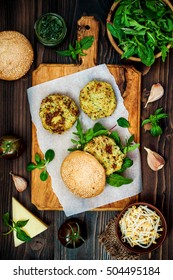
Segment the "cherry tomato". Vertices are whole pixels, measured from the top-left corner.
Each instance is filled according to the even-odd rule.
[[[85,241],[86,237],[86,230],[85,226],[82,222],[75,218],[72,218],[67,220],[60,226],[58,233],[58,238],[62,245],[68,248],[70,248],[74,249],[81,246]]]
[[[24,149],[24,144],[22,138],[19,137],[15,135],[7,135],[0,137],[0,158],[9,159],[15,159],[17,158],[23,153]]]

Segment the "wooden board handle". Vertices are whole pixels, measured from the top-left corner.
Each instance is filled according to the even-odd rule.
[[[98,44],[99,26],[99,22],[92,16],[84,16],[80,18],[77,23],[77,40],[79,41],[83,38],[87,36],[94,36],[94,41],[92,45],[88,50],[84,50],[84,53],[86,53],[86,56],[80,56],[81,61],[81,65],[85,68],[87,68],[95,66],[97,63],[97,58]]]

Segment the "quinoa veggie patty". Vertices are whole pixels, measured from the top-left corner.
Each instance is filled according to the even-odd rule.
[[[72,127],[72,126],[75,122],[77,119],[79,112],[78,108],[76,104],[73,99],[72,99],[68,96],[60,94],[56,93],[58,94],[51,94],[42,100],[39,114],[44,128],[48,130],[53,133],[61,134],[65,131]]]
[[[114,111],[116,107],[117,103],[117,102],[114,91],[112,87],[109,83],[102,81],[98,81],[94,80],[90,82],[80,91],[80,98],[79,96],[80,102],[80,106],[83,111],[93,120],[110,116]]]
[[[84,151],[89,153],[93,155],[102,165],[105,169],[106,175],[109,175],[121,169],[125,155],[121,152],[120,147],[116,145],[115,141],[111,138],[107,136],[103,135],[95,137],[91,140],[91,141],[86,144],[84,148]]]

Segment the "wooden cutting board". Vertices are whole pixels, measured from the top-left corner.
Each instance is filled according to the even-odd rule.
[[[97,65],[98,38],[99,30],[99,23],[93,16],[84,16],[77,22],[77,39],[80,40],[86,36],[94,36],[94,42],[91,48],[84,52],[88,55],[81,57],[81,64],[41,64],[32,74],[32,84],[33,86],[41,83],[83,70]],[[107,65],[107,66],[114,77],[120,89],[122,95],[124,99],[124,103],[129,113],[129,121],[131,125],[130,132],[135,135],[135,141],[139,143],[140,137],[140,95],[141,75],[135,68],[128,66]],[[40,181],[39,177],[40,171],[36,169],[37,170],[32,171],[31,184],[31,201],[39,210],[63,210],[63,209],[57,197],[52,189],[51,182],[51,178],[44,182]],[[95,210],[121,210],[127,205],[138,200],[138,196],[135,196],[94,209]],[[43,156],[38,144],[36,130],[34,124],[32,124],[32,161],[34,161],[35,152]]]

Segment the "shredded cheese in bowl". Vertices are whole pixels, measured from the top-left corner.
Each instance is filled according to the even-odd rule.
[[[158,242],[156,241],[161,235],[160,231],[161,232],[163,231],[162,224],[160,217],[158,216],[156,212],[150,209],[145,205],[141,205],[137,206],[133,206],[128,209],[124,214],[120,220],[119,222],[119,226],[122,234],[122,241],[124,242],[128,242],[132,248],[136,245],[143,248],[148,248],[152,245],[150,244],[155,244]]]

